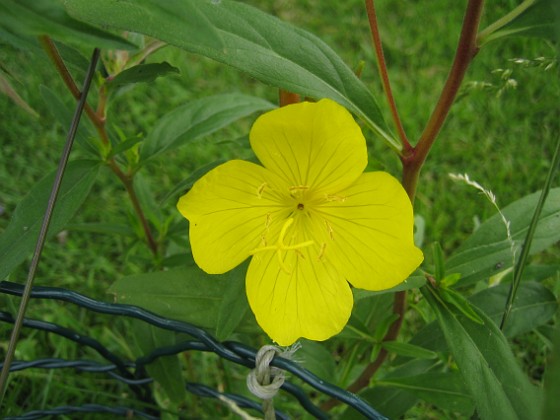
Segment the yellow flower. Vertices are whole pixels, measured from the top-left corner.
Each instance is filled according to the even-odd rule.
[[[190,222],[190,242],[195,261],[206,273],[217,274],[227,272],[252,255],[246,278],[246,290],[249,303],[259,325],[278,344],[288,346],[302,336],[314,340],[325,340],[341,331],[349,319],[354,304],[350,285],[369,290],[381,290],[390,288],[405,280],[422,261],[422,252],[413,244],[413,215],[411,203],[400,183],[386,172],[363,172],[367,164],[367,152],[365,140],[360,129],[348,111],[331,100],[324,99],[316,103],[299,103],[268,112],[257,119],[250,132],[250,145],[263,166],[240,160],[230,161],[215,168],[196,182],[191,190],[179,200],[178,209]]]

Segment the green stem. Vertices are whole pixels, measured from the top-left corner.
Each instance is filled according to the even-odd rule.
[[[510,23],[534,4],[536,0],[525,0],[513,10],[496,21],[480,32],[477,37],[478,41],[478,45],[482,45],[488,42],[493,39],[492,34],[504,26]]]
[[[552,161],[551,167],[547,175],[546,181],[540,196],[522,247],[521,254],[515,266],[513,280],[509,292],[503,316],[500,325],[500,329],[503,330],[512,308],[528,257],[531,246],[532,240],[538,224],[539,218],[552,185],[552,181],[555,177],[560,165],[560,136],[557,141],[556,147]]]

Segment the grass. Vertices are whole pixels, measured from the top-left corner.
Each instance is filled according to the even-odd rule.
[[[488,82],[495,86],[484,90],[469,88],[454,106],[422,172],[415,209],[426,221],[425,245],[438,241],[449,256],[475,228],[477,222],[490,217],[496,210],[473,190],[449,180],[448,172],[466,173],[495,193],[501,207],[540,188],[547,172],[554,143],[558,135],[557,100],[560,89],[557,66],[548,72],[539,67],[525,67],[510,61],[516,58],[554,57],[557,53],[551,45],[540,39],[515,38],[489,45],[481,51],[467,74],[467,82]],[[430,2],[379,2],[378,11],[390,76],[405,128],[412,141],[418,138],[443,85],[453,55],[463,12],[463,2],[434,1]],[[17,203],[41,177],[55,169],[67,129],[55,123],[40,95],[39,85],[47,85],[70,104],[70,96],[45,57],[4,46],[0,50],[0,61],[14,76],[11,80],[20,95],[42,116],[37,120],[16,106],[5,96],[0,96],[0,137],[2,145],[0,156],[0,234],[8,224]],[[161,115],[192,99],[236,90],[275,101],[278,92],[230,68],[167,47],[153,56],[151,61],[167,61],[181,69],[181,76],[162,79],[121,93],[110,106],[110,122],[129,136],[147,133]],[[146,271],[151,267],[149,250],[136,238],[69,230],[67,235],[47,242],[35,284],[69,288],[99,299],[109,299],[105,290],[120,276]],[[365,59],[363,81],[375,91],[382,109],[387,110],[378,78],[362,1],[283,0],[276,2],[253,0],[249,2],[318,35],[334,48],[352,68]],[[76,375],[57,370],[29,370],[12,375],[5,414],[59,405],[95,402],[124,404],[129,397],[128,388],[100,376]],[[150,163],[143,170],[158,203],[173,187],[199,167],[218,158],[247,158],[251,153],[243,137],[251,126],[249,119]],[[129,323],[52,302],[31,301],[28,316],[46,320],[89,333],[119,354],[132,355],[133,351],[127,333]],[[112,222],[125,223],[132,218],[131,207],[121,186],[108,170],[104,170],[74,223]],[[25,330],[15,358],[29,360],[49,356],[67,358],[96,357],[59,338]],[[522,337],[516,344],[519,355],[538,382],[547,349],[536,333]],[[383,144],[367,132],[371,169],[384,169],[398,176],[401,164]],[[488,3],[486,25],[511,7],[511,0]],[[510,69],[518,87],[497,92],[505,83],[497,69]],[[438,418],[438,410],[424,403],[411,412],[422,418]],[[214,360],[203,356],[197,361],[203,376],[216,371]],[[0,304],[13,312],[19,300],[0,295]],[[10,275],[10,280],[24,282],[27,263]],[[176,214],[173,202],[167,202],[160,208],[166,217]],[[557,261],[560,253],[557,247],[538,259]],[[199,408],[201,416],[216,404],[203,402]],[[0,323],[1,337],[8,337],[10,327]],[[87,156],[83,150],[73,151],[73,158]],[[6,341],[0,341],[0,348],[5,349]],[[228,411],[219,409],[220,416]]]

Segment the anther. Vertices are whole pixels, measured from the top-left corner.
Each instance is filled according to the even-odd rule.
[[[257,194],[258,198],[262,198],[262,194],[264,190],[267,185],[267,183],[265,182],[259,186],[257,190]]]
[[[287,251],[294,250],[300,256],[304,255],[298,250],[308,246],[314,245],[314,241],[305,241],[301,243],[293,245],[287,245],[283,242],[288,229],[292,224],[295,220],[292,218],[288,218],[285,222],[280,232],[277,243],[273,245],[260,247],[251,251],[250,254],[254,254],[258,252],[265,251],[276,251],[280,267],[288,274],[292,274],[291,273],[286,265],[285,265],[282,253],[282,251]]]

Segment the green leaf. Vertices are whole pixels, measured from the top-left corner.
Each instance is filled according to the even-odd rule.
[[[27,195],[19,203],[7,228],[0,237],[0,279],[3,279],[32,253],[36,243],[55,177],[55,170],[35,185]],[[47,238],[51,237],[60,231],[73,216],[87,197],[97,175],[100,162],[88,160],[80,160],[68,163],[51,220]]]
[[[540,419],[545,420],[555,419],[560,411],[560,398],[557,397],[560,395],[560,323],[557,323],[555,328],[553,348],[548,360],[547,367],[544,378],[544,399]]]
[[[182,181],[173,188],[160,202],[163,203],[170,199],[179,195],[185,194],[187,191],[191,189],[195,182],[208,172],[226,161],[227,160],[220,159],[205,165],[201,167],[196,169],[189,177]]]
[[[438,355],[432,351],[419,346],[407,343],[394,341],[386,341],[381,344],[383,348],[390,352],[394,353],[401,356],[414,358],[419,359],[435,359]]]
[[[439,288],[439,294],[441,298],[444,302],[449,304],[471,320],[479,324],[483,324],[482,320],[477,314],[470,303],[459,293],[451,289]]]
[[[512,260],[510,244],[506,239],[506,231],[500,217],[497,213],[481,225],[462,245],[453,256],[448,259],[446,271],[452,273],[462,273],[462,279],[456,284],[460,286],[468,286],[480,280],[488,278],[512,266]],[[560,240],[560,188],[550,189],[549,195],[542,211],[537,229],[534,236],[530,252],[532,254],[542,251]],[[503,209],[503,213],[510,222],[512,237],[518,247],[524,241],[534,210],[541,193],[538,192],[527,196],[509,205]]]
[[[112,148],[108,157],[112,157],[126,151],[130,149],[139,143],[143,141],[143,139],[140,135],[135,137],[129,138],[125,140],[120,142],[113,147]]]
[[[156,201],[151,187],[150,178],[141,173],[136,173],[133,186],[141,206],[148,221],[152,223],[157,229],[159,233],[162,229],[163,225],[163,215],[160,207]]]
[[[117,302],[139,306],[165,317],[190,323],[200,327],[215,330],[218,323],[218,316],[223,294],[226,289],[228,280],[226,275],[208,275],[194,265],[191,258],[190,265],[183,267],[166,271],[127,276],[116,281],[109,289],[109,293],[114,294]],[[185,254],[185,261],[189,263],[189,255]]]
[[[535,282],[524,282],[519,287],[516,299],[509,317],[508,322],[505,326],[504,334],[508,337],[514,337],[532,330],[547,323],[554,315],[558,307],[557,299],[552,292],[544,286]],[[501,321],[510,286],[509,284],[503,284],[484,290],[472,296],[469,300],[475,305],[482,310],[498,325]]]
[[[353,288],[352,290],[354,297],[354,301],[356,302],[369,297],[385,294],[395,293],[395,292],[408,290],[413,289],[417,289],[425,285],[426,282],[425,275],[415,273],[403,282],[396,286],[390,289],[379,291],[371,291],[360,289]]]
[[[124,224],[108,223],[81,223],[79,224],[70,224],[66,225],[66,229],[70,230],[86,232],[99,233],[103,234],[112,235],[132,236],[134,232],[132,230],[129,225]]]
[[[531,331],[546,324],[554,314],[554,308],[558,307],[553,295],[541,285],[530,282],[520,284],[518,291],[517,298],[514,304],[511,315],[511,324],[506,326],[504,333],[508,338],[513,338],[526,332]],[[469,301],[478,308],[483,310],[497,325],[501,321],[507,297],[509,285],[504,284],[486,289],[470,297]],[[409,343],[434,351],[445,351],[447,346],[441,329],[437,328],[437,324],[433,322],[421,329],[412,339]]]
[[[60,1],[52,0],[1,0],[0,5],[0,27],[5,27],[9,32],[31,36],[48,35],[54,39],[74,45],[85,45],[92,48],[96,47],[110,49],[124,49],[128,50],[136,48],[135,45],[118,36],[71,18],[66,12]]]
[[[317,37],[305,31],[285,23],[278,19],[248,5],[227,0],[216,1],[200,0],[183,1],[135,0],[100,0],[93,2],[86,0],[65,0],[69,13],[77,18],[96,25],[107,25],[114,28],[146,34],[191,52],[208,57],[246,72],[260,81],[307,97],[318,98],[328,97],[338,102],[360,117],[369,127],[395,150],[400,151],[402,145],[386,132],[386,125],[378,105],[371,92],[333,50]]]
[[[18,106],[32,116],[39,119],[39,114],[22,98],[14,88],[10,82],[8,78],[0,68],[0,93],[1,93],[7,96]]]
[[[295,358],[299,365],[315,374],[324,381],[333,383],[336,379],[335,377],[336,365],[332,354],[320,343],[305,339],[300,339],[301,347],[295,354]]]
[[[466,317],[458,317],[441,298],[436,289],[426,285],[422,290],[424,296],[434,311],[447,343],[463,376],[466,385],[475,403],[477,411],[482,419],[494,419],[498,418],[517,419],[536,418],[539,405],[539,396],[537,391],[530,383],[518,364],[505,337],[491,319],[482,311],[477,308],[473,307],[479,317],[485,322],[482,326]]]
[[[143,143],[141,151],[141,160],[145,160],[165,151],[177,148],[197,139],[208,135],[226,126],[239,119],[258,111],[263,111],[273,109],[274,105],[267,101],[256,97],[235,93],[230,93],[202,98],[180,106],[164,116],[158,121]]]
[[[407,391],[426,402],[431,403],[443,409],[461,413],[467,415],[472,415],[474,408],[473,401],[465,386],[461,375],[455,371],[443,373],[441,372],[430,372],[414,376],[385,378],[376,382],[376,386],[400,388]]]
[[[368,402],[368,403],[382,414],[391,419],[399,419],[417,402],[417,398],[411,393],[400,388],[390,388],[373,385],[360,392],[359,396]],[[399,367],[382,378],[384,380],[391,380],[395,378],[408,376],[419,375],[432,370],[437,362],[425,360],[412,360],[402,366]],[[346,420],[362,420],[363,416],[359,414],[349,406],[340,418]]]
[[[40,87],[41,95],[48,109],[65,130],[70,126],[74,113],[72,109],[63,102],[56,93],[46,86],[42,85]],[[78,144],[85,150],[95,156],[99,156],[99,150],[94,146],[90,140],[94,135],[91,127],[91,123],[84,117],[79,124],[75,139]]]
[[[182,369],[177,355],[159,357],[151,363],[146,366],[147,373],[160,384],[173,403],[179,404],[185,400],[186,396],[185,381],[182,375]],[[155,350],[159,348],[176,344],[176,336],[174,332],[161,329],[137,320],[132,320],[133,335],[136,343],[143,356],[148,356]]]
[[[512,11],[495,22],[488,27],[479,34],[479,44],[483,45],[491,41],[510,36],[534,36],[543,38],[558,42],[560,39],[560,6],[557,0],[525,0]]]
[[[220,305],[218,315],[218,321],[216,329],[216,336],[218,340],[223,341],[229,338],[232,333],[236,330],[245,316],[249,309],[249,305],[247,299],[245,289],[245,277],[248,265],[249,264],[245,263],[225,274],[227,280],[223,293],[223,298]]]
[[[166,62],[156,63],[140,64],[129,68],[121,72],[108,82],[108,89],[114,89],[125,85],[139,83],[149,83],[154,81],[159,77],[180,73],[179,69]]]

